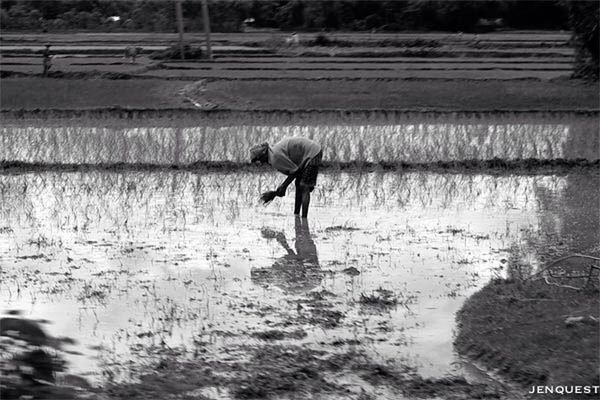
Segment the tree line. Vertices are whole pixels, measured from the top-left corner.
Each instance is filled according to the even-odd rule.
[[[427,30],[471,32],[481,28],[482,20],[502,21],[498,25],[515,29],[569,29],[568,0],[546,0],[449,1],[437,0],[372,1],[319,1],[285,0],[259,1],[209,0],[211,27],[214,31],[232,32],[241,31],[250,19],[255,28],[273,28],[285,30],[325,30],[384,31]],[[90,0],[76,1],[42,0],[18,1],[2,0],[0,8],[1,25],[3,30],[30,30],[53,31],[77,30],[152,31],[175,31],[175,13],[172,1],[126,1]],[[183,2],[185,25],[187,31],[202,30],[201,3],[197,0],[188,0]]]

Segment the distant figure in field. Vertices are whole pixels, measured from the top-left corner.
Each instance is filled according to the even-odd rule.
[[[286,39],[286,43],[288,46],[297,47],[298,47],[300,43],[300,39],[299,35],[295,32],[294,32]]]
[[[142,49],[140,47],[128,46],[125,49],[125,51],[124,58],[129,59],[130,59],[132,64],[136,63],[136,59],[138,55],[139,54],[140,54]]]
[[[50,51],[50,47],[51,45],[47,43],[46,45],[45,43],[45,48],[42,54],[43,58],[43,76],[46,77],[51,67],[51,59],[52,57]]]
[[[302,210],[302,218],[307,218],[310,201],[310,193],[314,190],[322,157],[322,147],[317,143],[307,138],[300,137],[286,138],[271,146],[267,143],[263,143],[250,148],[251,162],[270,165],[280,172],[288,176],[282,184],[274,191],[263,193],[261,198],[266,205],[276,197],[285,197],[287,187],[295,180],[296,191],[295,198],[294,214],[299,215]]]

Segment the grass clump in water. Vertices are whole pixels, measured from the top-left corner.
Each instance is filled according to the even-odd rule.
[[[395,306],[399,304],[399,300],[391,290],[383,289],[384,288],[379,288],[370,294],[361,293],[359,303],[370,306],[384,307],[388,307]]]
[[[290,332],[274,329],[275,330],[270,330],[255,332],[250,336],[263,340],[273,340],[296,339],[301,339],[307,336],[307,334],[304,330],[300,329]]]

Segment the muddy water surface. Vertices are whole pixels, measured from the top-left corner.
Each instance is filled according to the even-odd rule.
[[[470,373],[453,350],[454,314],[466,298],[492,278],[535,268],[556,249],[594,247],[598,231],[597,198],[593,184],[598,176],[589,172],[537,175],[505,175],[415,172],[326,172],[319,179],[308,223],[291,216],[293,193],[265,207],[258,203],[259,192],[276,187],[281,177],[269,171],[205,172],[174,172],[49,172],[0,175],[0,302],[5,309],[21,309],[26,317],[53,321],[45,327],[53,335],[74,337],[78,342],[69,358],[71,369],[97,379],[122,379],[169,348],[189,354],[208,348],[225,357],[219,350],[240,343],[288,342],[324,349],[359,347],[377,359],[395,359],[416,368],[423,377]]]

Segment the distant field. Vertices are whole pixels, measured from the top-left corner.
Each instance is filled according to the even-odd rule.
[[[160,80],[125,80],[91,79],[84,80],[29,78],[15,78],[2,79],[2,89],[0,93],[0,102],[2,109],[66,108],[81,108],[123,106],[156,108],[189,107],[177,93],[187,82]]]
[[[217,81],[209,83],[206,96],[212,101],[218,104],[227,104],[231,107],[251,109],[292,108],[290,109],[318,108],[381,108],[385,109],[406,108],[412,109],[425,108],[444,110],[467,110],[501,109],[508,110],[531,109],[563,109],[600,108],[599,91],[594,87],[571,82],[493,81],[426,81],[356,81],[352,82],[328,81],[297,82],[283,81]]]
[[[427,64],[431,65],[446,64],[456,64],[460,65],[492,63],[497,64],[535,64],[539,63],[562,64],[572,64],[572,60],[553,57],[516,57],[512,58],[490,57],[437,57],[433,61],[431,57],[393,57],[379,58],[357,57],[292,57],[294,58],[273,56],[265,57],[247,57],[240,56],[236,57],[218,57],[219,64],[227,63],[248,64],[272,64],[285,63],[289,64],[291,60],[296,63],[313,64],[319,64],[323,63],[334,64],[368,64],[372,65],[387,64]],[[170,64],[175,64],[184,66],[189,65],[193,66],[201,64],[201,62],[193,61],[184,61],[175,60],[167,62]]]
[[[560,109],[599,108],[596,87],[566,80],[572,73],[574,55],[569,32],[500,32],[485,34],[423,33],[376,34],[351,32],[327,34],[329,39],[353,43],[351,47],[321,47],[303,46],[292,48],[280,46],[289,32],[214,34],[215,60],[154,60],[147,53],[177,43],[177,35],[170,33],[93,33],[27,34],[6,32],[1,35],[2,108],[76,108],[121,106],[126,107],[191,107],[177,93],[192,81],[208,80],[207,102],[219,108],[362,108],[518,109]],[[57,53],[52,60],[51,79],[41,79],[42,59],[39,52],[44,42],[50,42]],[[146,52],[133,63],[123,58],[123,49],[129,45],[142,46]],[[188,41],[197,46],[203,45],[203,34],[185,34]],[[410,42],[417,47],[381,46],[385,39],[393,43]],[[315,38],[316,33],[300,34],[305,44]]]
[[[360,64],[378,65],[383,64],[420,64],[424,66],[443,64],[466,65],[491,64],[516,64],[526,66],[533,64],[553,64],[568,65],[572,64],[572,60],[568,58],[546,57],[514,57],[510,58],[494,57],[438,57],[434,59],[425,57],[388,57],[382,58],[352,57],[287,57],[273,55],[260,57],[246,56],[216,57],[217,62],[204,60],[174,60],[162,61],[162,63],[182,67],[192,67],[201,65],[212,66],[217,66],[228,63],[247,65],[256,64],[284,64],[288,65],[293,63],[306,64],[337,64],[341,65]],[[130,63],[121,55],[84,55],[73,54],[69,55],[54,55],[54,62],[61,62],[74,65],[83,63],[88,64],[95,63],[99,64]],[[39,66],[41,59],[41,55],[11,55],[2,60],[2,65],[34,64]],[[143,64],[153,62],[147,57],[142,55],[137,58],[137,63]]]
[[[473,70],[462,69],[458,70],[395,70],[391,71],[379,70],[347,70],[343,71],[305,70],[282,70],[278,71],[268,70],[153,70],[138,74],[141,76],[157,78],[184,79],[194,80],[207,78],[217,80],[262,79],[272,80],[299,79],[413,79],[459,79],[482,80],[498,79],[507,80],[533,78],[547,80],[570,75],[567,71],[562,70],[554,71],[534,71],[530,70],[520,71],[482,70]]]
[[[454,43],[471,42],[475,40],[490,42],[497,42],[562,44],[568,42],[571,36],[571,32],[541,31],[507,31],[482,34],[464,34],[440,32],[436,33],[417,32],[413,33],[376,33],[354,32],[337,32],[325,34],[331,39],[339,39],[359,41],[365,42],[390,39],[403,40],[417,39],[442,41],[446,43]],[[3,32],[1,36],[4,43],[43,43],[47,42],[56,43],[96,43],[100,42],[121,43],[172,43],[178,41],[178,35],[174,33],[48,33],[37,33]],[[217,43],[240,43],[252,41],[266,41],[289,36],[290,32],[254,32],[232,33],[213,33],[210,38]],[[204,41],[204,34],[199,32],[185,34],[186,39],[191,42],[198,43]],[[300,38],[307,40],[313,39],[319,33],[300,33]]]
[[[184,62],[161,62],[144,56],[139,57],[136,64],[131,64],[122,58],[124,48],[130,45],[141,46],[145,55],[177,43],[177,35],[169,33],[98,33],[40,34],[2,33],[0,68],[6,76],[13,74],[38,75],[41,71],[41,54],[44,42],[53,43],[53,72],[93,74],[113,73],[161,79],[310,79],[414,79],[471,79],[475,80],[532,78],[545,80],[568,76],[572,73],[574,51],[570,43],[570,32],[502,32],[483,34],[425,33],[359,33],[355,32],[327,33],[328,40],[345,45],[321,47],[308,46],[317,33],[300,33],[302,45],[293,49],[284,45],[288,32],[258,33],[242,33],[213,34],[215,61],[191,60]],[[203,33],[186,34],[188,42],[197,46],[203,46]]]
[[[334,79],[347,78],[409,78],[413,77],[428,78],[507,79],[530,77],[547,79],[570,74],[573,66],[567,62],[555,62],[544,60],[512,63],[500,60],[489,61],[486,59],[463,63],[449,60],[433,62],[421,59],[415,62],[410,58],[396,59],[389,61],[372,62],[368,59],[353,60],[323,59],[312,61],[308,58],[282,60],[244,59],[230,59],[217,62],[154,62],[146,57],[140,57],[134,65],[121,57],[56,57],[53,61],[52,71],[71,72],[90,72],[94,71],[132,74],[133,75],[175,78],[181,77],[187,79],[194,78],[241,79],[254,78],[275,79],[288,78],[301,79],[330,78]],[[1,70],[30,74],[39,74],[42,70],[40,57],[14,57],[3,60]]]

